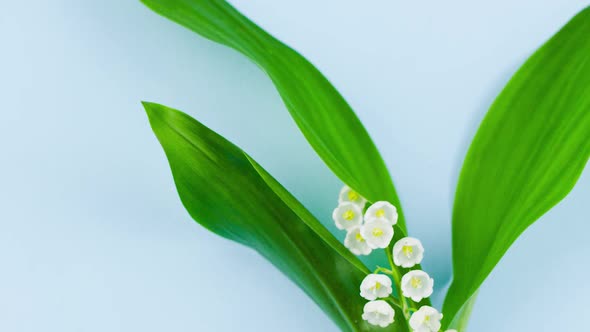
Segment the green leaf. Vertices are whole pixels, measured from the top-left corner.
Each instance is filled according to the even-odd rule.
[[[446,325],[463,308],[510,246],[523,231],[569,193],[581,174],[590,156],[590,6],[575,17],[531,57],[514,76],[495,101],[480,127],[466,157],[457,188],[453,217],[453,246],[454,280],[445,301],[444,311],[447,316]]]
[[[406,229],[400,203],[387,169],[377,149],[363,126],[351,108],[340,94],[320,72],[308,61],[295,51],[273,37],[241,14],[225,1],[219,0],[141,0],[145,4],[156,12],[188,28],[211,40],[231,47],[245,55],[265,71],[273,81],[287,108],[300,129],[313,148],[334,173],[344,182],[353,188],[370,201],[388,200],[397,206],[400,213],[400,228]]]
[[[191,216],[199,223],[213,232],[257,250],[306,292],[343,331],[369,331],[373,330],[361,318],[363,305],[367,302],[359,296],[359,285],[369,270],[336,239],[288,192],[259,165],[240,149],[206,127],[182,112],[152,103],[143,103],[153,130],[166,153],[180,198]],[[398,325],[393,325],[384,331],[401,332],[406,330]]]
[[[461,308],[457,314],[455,314],[453,319],[448,326],[458,331],[467,331],[468,322],[470,317],[477,298],[478,292],[475,292],[471,297]]]

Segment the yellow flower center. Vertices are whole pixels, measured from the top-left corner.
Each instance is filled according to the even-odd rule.
[[[375,212],[375,216],[379,218],[383,217],[385,214],[385,213],[384,209],[380,209]]]
[[[355,215],[354,211],[350,210],[348,210],[344,212],[342,216],[345,220],[352,220],[355,216]]]
[[[412,277],[410,283],[413,288],[421,288],[422,286],[422,280],[416,277]]]
[[[377,281],[374,287],[375,290],[379,290],[381,288],[381,284],[378,282]]]
[[[381,237],[384,233],[382,229],[380,228],[374,228],[372,231],[373,236],[377,237]]]
[[[357,233],[356,236],[355,235],[357,241],[360,242],[364,242],[365,240],[360,233]]]
[[[413,253],[413,247],[411,246],[403,246],[402,249],[402,251],[406,257],[410,258],[412,253]]]
[[[426,323],[430,321],[431,317],[430,319],[430,316],[425,316],[424,321],[425,323],[426,321]]]
[[[359,194],[356,192],[352,190],[351,189],[348,193],[348,197],[350,201],[355,201],[359,199]]]

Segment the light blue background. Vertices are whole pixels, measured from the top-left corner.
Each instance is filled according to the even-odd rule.
[[[255,252],[212,234],[190,220],[177,197],[165,157],[147,122],[139,100],[157,101],[186,111],[248,151],[326,223],[341,184],[320,161],[298,131],[269,80],[256,66],[234,51],[212,43],[152,13],[136,1],[107,0],[103,1],[0,1],[0,94],[1,98],[0,147],[0,332],[60,331],[337,331],[329,319],[297,288]],[[232,0],[234,4],[263,27],[304,54],[321,69],[351,103],[378,145],[393,175],[409,219],[411,233],[423,239],[427,249],[425,268],[434,275],[439,291],[450,279],[450,215],[455,183],[465,151],[487,107],[520,63],[586,4],[586,0],[402,1]],[[587,169],[571,195],[522,235],[483,286],[471,323],[470,331],[571,331],[586,328],[588,285],[590,175]],[[441,305],[440,293],[434,303]]]

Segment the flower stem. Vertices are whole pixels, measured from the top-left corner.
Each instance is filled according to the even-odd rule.
[[[402,309],[401,304],[399,300],[391,296],[385,299],[385,300],[389,302],[395,306],[401,309]]]
[[[410,312],[410,307],[407,300],[403,297],[401,286],[401,272],[397,268],[393,262],[392,254],[392,250],[389,248],[385,248],[386,254],[391,270],[384,269],[379,267],[378,269],[386,270],[392,277],[399,297],[399,302],[401,302],[401,308],[405,318],[408,323],[411,315]]]
[[[379,273],[379,272],[390,275],[394,279],[394,283],[399,297],[399,299],[394,298],[396,297],[391,296],[385,299],[401,310],[407,322],[408,316],[406,313],[408,309],[400,290],[399,286],[399,282],[396,277],[396,272],[383,267],[377,266],[373,273]]]

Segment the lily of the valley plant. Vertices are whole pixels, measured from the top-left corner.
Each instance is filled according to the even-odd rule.
[[[413,331],[436,332],[440,331],[442,315],[435,309],[427,305],[416,308],[422,300],[429,297],[433,292],[434,281],[427,273],[419,269],[406,270],[400,281],[399,270],[395,268],[391,270],[378,266],[373,274],[368,274],[363,280],[360,286],[360,295],[370,302],[364,305],[362,318],[372,325],[386,327],[393,323],[395,319],[395,311],[392,305],[396,307],[403,312]],[[397,223],[398,219],[397,209],[391,203],[384,201],[376,202],[367,207],[367,201],[358,193],[348,186],[343,186],[339,196],[339,204],[333,212],[333,218],[338,229],[345,229],[347,233],[344,244],[351,252],[357,255],[369,255],[373,249],[385,249],[389,248],[395,232],[394,227]],[[420,241],[410,237],[404,237],[396,241],[391,254],[387,252],[394,260],[389,262],[400,268],[412,269],[423,260],[424,249]],[[394,279],[397,293],[403,295],[397,299],[392,296],[392,281],[390,277]]]
[[[245,152],[186,114],[159,104],[143,102],[151,125],[167,156],[180,198],[191,216],[211,231],[255,249],[304,290],[342,331],[440,332],[465,331],[480,286],[510,246],[523,231],[568,194],[574,186],[590,156],[590,8],[581,12],[529,58],[513,77],[492,105],[473,140],[464,162],[456,192],[452,223],[453,247],[453,281],[441,308],[435,308],[428,299],[438,285],[420,265],[429,248],[418,239],[409,236],[403,210],[389,173],[375,145],[351,108],[325,77],[302,56],[264,31],[223,0],[142,0],[148,7],[207,38],[230,47],[248,57],[269,75],[302,133],[327,166],[346,184],[339,194],[332,218],[341,233],[334,236],[302,204]],[[385,259],[376,266],[366,266],[357,256],[373,255],[377,251],[385,252]],[[586,325],[581,319],[580,329]]]

